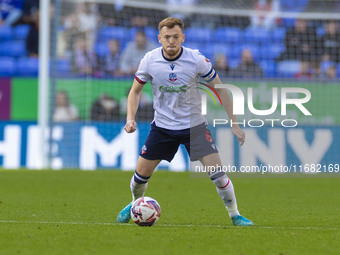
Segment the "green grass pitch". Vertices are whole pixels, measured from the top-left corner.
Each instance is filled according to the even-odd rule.
[[[163,171],[156,172],[150,180],[146,195],[157,199],[162,209],[162,215],[158,223],[152,227],[140,227],[133,223],[121,225],[115,223],[116,214],[131,200],[129,184],[133,172],[113,171],[52,171],[0,170],[0,254],[132,254],[260,254],[290,255],[295,254],[340,254],[340,178],[335,178],[331,175],[319,177],[303,177],[299,175],[280,178],[276,176],[266,175],[260,177],[256,175],[231,175],[236,191],[240,212],[256,224],[252,227],[233,227],[214,186],[208,178],[192,178],[189,173],[178,173]]]

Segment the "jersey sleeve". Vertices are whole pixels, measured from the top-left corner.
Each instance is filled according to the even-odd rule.
[[[216,73],[209,59],[208,60],[205,56],[198,52],[197,65],[197,70],[198,74],[202,77],[202,79],[208,82],[212,81],[216,76]]]
[[[138,68],[136,73],[135,74],[135,79],[140,83],[143,85],[150,79],[150,76],[148,72],[148,67],[147,63],[148,57],[146,54],[141,61]]]

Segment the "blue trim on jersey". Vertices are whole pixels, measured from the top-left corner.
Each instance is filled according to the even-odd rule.
[[[217,73],[215,71],[215,73],[211,79],[207,80],[207,82],[210,82],[215,79]]]
[[[211,69],[206,75],[200,77],[204,78],[208,76],[212,73],[213,69],[213,66]]]
[[[164,56],[163,49],[161,49],[161,51],[163,58],[167,61],[173,61],[171,62],[178,60],[181,56],[183,52],[183,47],[181,47],[181,51],[179,55],[175,58],[173,59],[169,59]]]

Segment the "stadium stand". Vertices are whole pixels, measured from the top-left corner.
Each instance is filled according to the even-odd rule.
[[[13,76],[15,73],[15,60],[13,58],[9,57],[0,57],[0,77],[4,77]]]
[[[264,78],[272,78],[279,77],[294,78],[294,72],[297,73],[300,66],[297,59],[290,59],[281,61],[280,57],[286,50],[284,44],[287,30],[294,26],[296,20],[292,18],[282,18],[279,25],[271,29],[260,27],[249,26],[245,28],[233,26],[217,26],[213,29],[210,28],[190,26],[190,21],[185,28],[186,39],[184,46],[195,49],[199,49],[203,54],[213,62],[214,58],[217,54],[224,54],[227,58],[231,69],[239,65],[241,52],[245,49],[250,50],[256,63],[260,65],[264,72]],[[0,46],[1,76],[33,76],[37,74],[37,68],[38,59],[29,59],[25,46],[25,40],[29,32],[30,26],[26,24],[20,24],[13,27],[4,25],[0,26]],[[156,26],[149,25],[144,27],[136,26],[123,26],[104,23],[96,32],[96,39],[93,45],[93,49],[98,58],[103,58],[109,51],[107,41],[114,38],[120,42],[120,54],[124,49],[129,41],[133,40],[134,36],[138,30],[143,29],[148,39],[157,43],[157,36],[158,32]],[[298,1],[283,1],[281,6],[283,11],[290,11],[299,12],[303,11],[308,3],[308,0],[300,0]],[[314,40],[320,40],[325,33],[325,29],[324,24],[328,21],[310,21],[309,26],[311,30],[315,31],[318,38]],[[66,75],[72,75],[72,60],[71,59],[60,59],[57,63],[58,71]],[[340,77],[339,63],[335,63],[337,77]],[[24,70],[20,70],[20,65],[24,66],[24,63],[29,65]],[[321,70],[321,60],[318,60],[319,67]],[[7,68],[5,63],[10,63]]]

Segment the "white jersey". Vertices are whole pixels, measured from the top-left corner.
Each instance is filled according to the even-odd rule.
[[[152,85],[154,102],[153,104],[155,112],[154,119],[156,126],[172,130],[178,130],[185,129],[196,126],[205,122],[205,118],[201,113],[201,96],[198,87],[199,87],[198,80],[201,76],[205,81],[209,82],[215,78],[216,74],[210,61],[206,58],[197,50],[193,50],[188,48],[182,47],[180,55],[172,60],[166,58],[163,54],[161,46],[147,53],[141,61],[138,69],[135,75],[136,80],[140,83],[145,84],[149,79]]]

